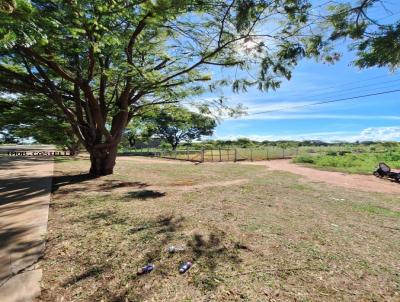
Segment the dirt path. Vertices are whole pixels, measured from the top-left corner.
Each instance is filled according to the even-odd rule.
[[[263,165],[272,170],[285,171],[304,176],[306,180],[313,182],[321,182],[337,186],[369,192],[393,193],[400,193],[400,184],[391,182],[387,180],[380,179],[372,175],[367,175],[349,174],[340,172],[326,171],[319,170],[291,163],[291,160],[273,160],[271,161],[247,162],[241,162],[241,164]]]
[[[1,302],[32,301],[40,292],[40,282],[42,273],[37,264],[44,250],[44,237],[46,233],[53,169],[53,160],[48,158],[25,157],[21,158],[2,156],[0,160],[0,298]]]
[[[340,172],[326,171],[306,167],[292,163],[290,159],[283,160],[259,161],[253,162],[244,161],[237,164],[256,165],[262,165],[267,167],[272,170],[289,172],[303,176],[305,181],[320,182],[330,184],[335,186],[348,188],[368,192],[376,192],[396,194],[400,193],[400,184],[391,182],[387,180],[380,179],[372,175],[349,174]],[[193,165],[195,163],[189,162],[155,158],[137,157],[123,156],[125,157],[119,157],[119,160],[137,161],[143,163],[164,163],[187,164]],[[208,164],[225,164],[223,163],[205,163]]]
[[[150,163],[148,164],[155,163],[165,163],[176,164],[176,163],[189,165],[198,164],[200,163],[196,162],[192,162],[183,160],[179,160],[162,158],[154,157],[134,156],[118,156],[118,160],[121,161],[132,161],[142,163]]]
[[[235,179],[237,180],[223,181],[216,181],[208,183],[189,185],[178,185],[180,184],[173,186],[175,191],[177,189],[179,190],[183,190],[187,191],[192,190],[215,187],[219,187],[237,185],[245,183],[249,181],[249,179]],[[157,188],[162,188],[162,186],[158,186],[160,187],[154,187]],[[166,186],[169,188],[172,186]]]

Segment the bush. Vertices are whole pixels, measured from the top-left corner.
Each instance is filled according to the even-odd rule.
[[[295,162],[300,163],[306,163],[313,164],[315,163],[313,158],[309,156],[300,156],[296,158],[295,157]]]
[[[349,151],[341,151],[337,152],[338,156],[332,156],[333,152],[328,152],[324,155],[310,156],[300,156],[294,160],[299,163],[306,163],[315,165],[316,167],[327,168],[331,168],[337,171],[342,171],[354,173],[361,173],[370,174],[379,162],[384,162],[394,169],[400,168],[400,150],[386,150],[385,152],[375,153],[368,152],[360,153],[352,153]]]
[[[347,154],[350,154],[352,152],[350,151],[339,151],[338,154],[339,156],[343,156]]]

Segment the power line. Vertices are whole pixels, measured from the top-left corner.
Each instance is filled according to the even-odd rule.
[[[384,91],[376,93],[375,93],[356,96],[353,97],[343,98],[332,100],[323,101],[312,103],[294,106],[290,106],[271,110],[257,112],[249,114],[250,115],[255,115],[267,113],[275,112],[293,109],[301,108],[318,105],[330,103],[338,102],[363,98],[373,96],[387,94],[393,93],[400,92],[400,88],[395,90]]]
[[[372,83],[368,85],[364,85],[360,86],[345,88],[347,89],[342,89],[339,87],[334,91],[328,91],[323,93],[307,95],[307,98],[313,98],[309,100],[311,101],[315,98],[337,98],[341,96],[343,97],[347,95],[349,95],[349,93],[360,93],[374,92],[379,89],[394,89],[398,87],[398,83],[400,79],[395,79],[397,80],[385,81],[387,82]],[[397,83],[395,84],[392,83]]]
[[[307,97],[321,96],[322,95],[331,93],[333,91],[328,91],[326,90],[331,90],[335,88],[341,88],[341,89],[341,92],[355,89],[373,86],[389,83],[396,82],[400,80],[400,79],[390,80],[391,81],[386,81],[383,83],[372,83],[372,84],[353,87],[345,88],[347,89],[342,89],[344,87],[346,87],[354,84],[355,83],[365,82],[369,82],[377,79],[386,77],[391,75],[386,75],[382,76],[378,76],[367,79],[349,82],[341,84],[329,86],[327,86],[324,88],[318,89],[314,89],[312,88],[304,90],[304,92],[311,91],[312,89],[312,92],[318,92],[316,93],[318,94],[313,93]],[[297,94],[289,94],[285,96],[290,97],[294,98],[297,97],[302,97],[305,95],[300,93],[295,93]],[[327,92],[322,92],[325,91]]]
[[[400,14],[400,11],[398,11],[391,14],[378,18],[377,21],[383,20],[397,15]],[[318,8],[323,7],[331,3],[338,3],[335,1],[329,0],[331,1],[327,1],[319,5],[312,8],[311,10],[314,10]],[[350,83],[344,85],[351,85],[358,82],[363,82],[372,80],[383,77],[385,76],[378,76],[373,78],[365,80],[362,80],[355,82],[354,81]],[[324,19],[327,17],[325,16],[314,16],[317,17],[317,20],[312,20],[314,21],[310,23],[305,25],[303,28],[304,28],[313,24],[313,22],[318,20],[320,19]],[[326,90],[331,88],[342,87],[344,86],[342,85],[337,85],[339,86],[333,86],[327,87],[324,89],[321,90]],[[283,26],[279,26],[281,27],[276,28],[269,33],[270,34],[271,34],[280,29],[284,27]],[[296,94],[296,96],[300,96],[302,95]],[[311,14],[310,14],[311,16],[313,15]]]

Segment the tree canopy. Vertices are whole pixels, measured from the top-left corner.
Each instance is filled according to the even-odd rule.
[[[161,138],[170,144],[174,151],[177,147],[180,142],[189,142],[200,139],[204,136],[209,136],[213,134],[213,131],[217,124],[215,119],[198,113],[192,112],[185,108],[174,106],[168,106],[167,108],[163,108],[152,116],[147,117],[144,121],[147,126],[147,131],[148,136],[153,136]]]
[[[12,137],[15,142],[27,139],[33,139],[37,142],[45,144],[54,144],[68,149],[72,154],[76,154],[79,150],[80,144],[70,126],[66,121],[61,109],[46,101],[43,96],[21,96],[17,97],[0,98],[0,108],[2,112],[0,119],[0,129],[8,139]]]
[[[389,67],[392,71],[400,67],[400,20],[383,23],[378,19],[371,17],[370,13],[378,4],[384,7],[385,1],[379,0],[360,0],[355,6],[350,3],[345,3],[329,6],[330,13],[327,19],[327,23],[330,29],[329,33],[328,40],[333,41],[348,37],[352,39],[351,49],[356,50],[356,57],[354,64],[360,68],[379,67]]]
[[[307,0],[189,0],[78,0],[15,0],[1,2],[0,12],[0,92],[45,96],[47,102],[58,106],[75,134],[91,155],[91,174],[102,175],[112,173],[117,149],[124,129],[135,114],[145,107],[159,104],[174,103],[201,94],[205,89],[230,84],[237,92],[254,85],[263,90],[279,88],[280,78],[290,78],[292,69],[301,58],[318,54],[321,50],[321,39],[312,35],[307,27],[311,5]],[[250,69],[259,71],[257,76],[250,76],[245,72],[237,73],[237,79],[215,78],[212,71],[217,67],[234,68],[245,71]]]

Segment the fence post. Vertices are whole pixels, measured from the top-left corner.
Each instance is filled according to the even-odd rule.
[[[221,163],[222,160],[221,149],[219,146],[219,160]]]
[[[211,160],[213,163],[213,149],[211,149]]]
[[[186,156],[187,160],[189,160],[189,156],[188,147],[187,145],[186,152]]]
[[[286,149],[282,148],[282,159],[286,158],[285,157],[285,150]]]
[[[201,162],[204,162],[204,155],[205,151],[203,147],[202,146],[201,153]]]
[[[267,146],[266,150],[266,154],[267,158],[265,159],[269,160],[269,150]]]
[[[235,147],[234,152],[234,162],[238,161],[237,160],[237,150]]]
[[[174,159],[177,159],[177,150],[175,148],[174,152],[175,150]]]
[[[253,148],[251,148],[250,151],[251,163],[253,160]]]

